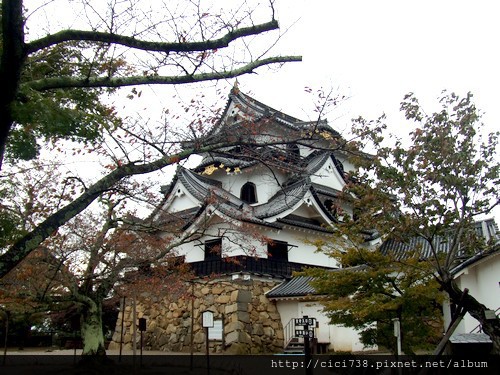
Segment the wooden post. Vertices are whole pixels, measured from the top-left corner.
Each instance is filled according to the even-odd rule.
[[[312,373],[313,368],[309,365],[309,363],[312,358],[311,353],[311,349],[309,333],[309,327],[308,320],[309,318],[306,314],[303,318],[305,322],[305,324],[303,327],[304,333],[304,351],[306,367],[306,373],[307,375],[311,375]]]
[[[137,324],[136,303],[136,298],[134,295],[133,300],[133,314],[132,325],[133,331],[132,338],[133,358],[133,363],[135,367],[135,365],[137,350],[136,346],[137,340]]]
[[[119,362],[121,362],[122,356],[123,339],[124,335],[124,328],[125,308],[126,298],[124,295],[122,305],[122,309],[121,314],[122,312],[121,327],[120,339],[119,354]]]
[[[8,342],[9,324],[9,315],[8,311],[4,310],[5,316],[5,333],[4,346],[3,361],[3,365],[7,364],[6,363],[7,350]]]
[[[469,291],[467,288],[465,288],[462,295],[456,311],[450,324],[444,336],[434,351],[433,355],[437,356],[441,355],[449,339],[465,315],[466,311],[463,307],[463,301]]]
[[[206,359],[207,371],[207,375],[210,375],[210,369],[209,352],[209,328],[207,327],[205,327],[206,343]]]
[[[194,300],[195,296],[194,295],[194,283],[192,280],[191,285],[191,322],[190,343],[190,368],[191,372],[193,370],[194,350]]]
[[[207,310],[207,311],[203,312],[202,317],[202,325],[204,329],[205,327],[206,348],[207,373],[207,375],[211,374],[210,373],[209,351],[209,328],[214,326],[213,316],[213,312]]]

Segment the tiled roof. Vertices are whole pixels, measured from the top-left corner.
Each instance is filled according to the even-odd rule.
[[[310,229],[327,233],[331,233],[331,229],[325,226],[322,226],[318,221],[311,219],[291,214],[285,217],[277,220],[278,222],[304,228]]]
[[[193,222],[195,218],[199,215],[204,208],[204,206],[200,207],[195,207],[188,209],[180,211],[174,212],[158,212],[155,222],[155,226],[162,228],[168,228],[172,231],[183,230]]]
[[[454,275],[458,273],[462,270],[469,266],[474,265],[475,263],[492,255],[498,256],[500,253],[500,246],[495,246],[488,251],[478,253],[464,261],[450,271],[452,275]]]
[[[254,207],[255,216],[261,218],[268,218],[279,214],[293,207],[303,199],[305,194],[310,188],[310,183],[309,179],[304,179],[282,189],[270,199],[267,203]]]
[[[310,276],[295,276],[290,279],[285,281],[277,286],[265,295],[269,298],[303,297],[305,296],[318,295],[314,288],[310,284],[314,278]],[[347,270],[358,272],[363,270],[368,267],[365,265],[359,265],[354,267],[344,268],[328,269],[329,272],[341,272]],[[328,268],[326,267],[319,267],[322,268]]]
[[[235,87],[231,91],[225,110],[219,121],[211,130],[207,135],[207,137],[217,134],[224,125],[224,121],[230,105],[233,101],[240,110],[255,118],[255,123],[262,119],[272,118],[276,123],[280,124],[289,129],[299,131],[313,129],[316,131],[326,131],[330,133],[334,136],[339,136],[340,134],[328,125],[327,120],[313,121],[303,121],[273,108],[245,94]]]
[[[218,165],[216,166],[224,165],[224,167],[229,167],[231,168],[238,167],[241,169],[247,168],[254,165],[258,164],[258,160],[245,160],[241,158],[221,156],[219,155],[211,155],[204,159],[195,169],[195,171],[203,171],[204,168],[210,165]]]
[[[307,193],[311,192],[314,199],[329,220],[336,221],[324,205],[317,192],[330,196],[339,194],[336,190],[316,184],[313,186],[309,177],[310,173],[315,173],[326,161],[330,156],[328,152],[322,152],[305,159],[307,161],[304,176],[295,175],[272,197],[266,203],[250,206],[238,197],[224,190],[220,181],[209,178],[179,166],[174,182],[170,185],[169,194],[171,194],[176,181],[181,181],[190,194],[203,204],[208,200],[212,201],[216,209],[232,218],[243,221],[280,228],[285,224],[294,225],[324,232],[328,231],[326,228],[294,215],[282,218],[277,222],[270,223],[268,219],[279,215],[293,208],[301,202]]]
[[[313,183],[312,185],[317,194],[324,195],[330,197],[335,198],[342,194],[343,193],[339,190],[325,186]]]
[[[212,205],[223,214],[240,221],[278,228],[283,227],[276,223],[270,223],[263,220],[253,214],[253,208],[244,202],[239,198],[222,189],[220,182],[201,176],[182,167],[178,172],[179,179],[193,196],[201,202],[212,201]]]
[[[269,298],[298,297],[303,296],[313,295],[315,294],[315,290],[310,284],[313,278],[308,276],[298,276],[292,278],[289,280],[284,282],[268,292],[266,295]]]
[[[480,343],[485,344],[493,343],[492,342],[490,338],[487,334],[483,333],[457,333],[459,334],[455,334],[450,337],[450,342],[454,344],[469,344],[471,343],[476,344]]]
[[[410,251],[419,250],[421,259],[426,259],[433,256],[431,246],[427,241],[420,237],[414,237],[405,242],[401,242],[390,239],[384,242],[380,248],[380,251],[384,254],[390,254],[397,259],[404,259]],[[483,237],[486,242],[495,243],[500,243],[500,233],[494,219],[488,219],[475,223],[475,229],[478,235]],[[443,253],[445,254],[449,252],[450,240],[445,237],[436,237],[433,242],[433,246],[439,253]],[[462,258],[471,258],[463,253]]]

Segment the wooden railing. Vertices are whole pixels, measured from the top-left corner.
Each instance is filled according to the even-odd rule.
[[[264,258],[258,258],[247,256],[237,256],[225,258],[211,259],[202,261],[189,263],[194,273],[198,276],[204,276],[222,274],[229,274],[239,272],[248,272],[265,275],[287,277],[291,276],[294,271],[301,271],[306,265],[299,263],[289,262],[285,260],[276,260]]]

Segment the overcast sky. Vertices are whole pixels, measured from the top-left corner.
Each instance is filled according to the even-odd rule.
[[[278,2],[278,17],[283,28],[300,19],[284,37],[281,49],[303,55],[304,61],[299,64],[290,64],[277,73],[248,76],[240,79],[243,89],[250,88],[259,97],[282,104],[284,110],[293,93],[300,97],[304,86],[330,85],[351,96],[350,108],[354,115],[376,116],[382,112],[398,111],[399,103],[405,94],[413,90],[422,100],[432,102],[444,88],[464,95],[468,90],[474,93],[479,107],[486,112],[486,119],[500,128],[497,122],[500,117],[499,95],[500,79],[500,53],[498,53],[500,33],[500,4],[496,1],[426,0],[415,1],[397,0],[334,0],[284,1]],[[281,87],[286,95],[277,94]]]
[[[469,90],[474,94],[476,105],[485,113],[483,119],[489,130],[500,130],[500,21],[500,1],[426,0],[414,1],[400,0],[334,0],[282,1],[278,3],[278,17],[283,28],[300,19],[283,38],[283,50],[303,55],[304,62],[287,65],[277,72],[265,72],[240,78],[241,89],[252,92],[256,98],[291,114],[300,115],[300,110],[310,99],[303,90],[304,86],[338,88],[339,92],[351,97],[343,108],[329,115],[330,124],[341,129],[353,118],[359,115],[372,119],[385,112],[392,129],[399,133],[406,132],[399,110],[399,104],[406,93],[414,91],[429,113],[437,103],[436,99],[444,89],[464,96]],[[500,208],[493,213],[500,224]]]
[[[349,127],[350,119],[361,115],[372,120],[385,112],[388,116],[388,122],[392,129],[401,134],[407,132],[399,112],[399,104],[406,93],[414,91],[429,113],[437,103],[437,98],[443,90],[453,91],[462,96],[471,91],[474,95],[477,106],[485,113],[483,120],[490,130],[500,130],[500,55],[498,51],[500,44],[500,2],[493,0],[303,0],[276,0],[276,16],[280,23],[282,32],[286,31],[278,45],[270,54],[303,55],[303,62],[286,64],[280,69],[259,68],[256,73],[238,78],[241,90],[277,109],[305,120],[314,119],[315,115],[311,110],[312,97],[304,91],[304,87],[333,89],[351,98],[339,109],[328,114],[329,124],[341,131]],[[153,100],[147,99],[137,104],[144,109],[144,115],[154,117],[153,103],[160,109],[172,104],[171,95],[173,88],[162,88],[157,86],[144,90],[156,96]],[[187,102],[200,89],[196,86],[187,87],[177,88]],[[234,80],[216,83],[216,88],[228,93]],[[236,0],[214,0],[215,7],[221,8]],[[261,9],[268,10],[268,0],[262,0]],[[500,208],[495,215],[500,223]],[[208,88],[203,94],[211,95]]]

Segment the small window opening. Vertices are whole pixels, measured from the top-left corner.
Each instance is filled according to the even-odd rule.
[[[205,260],[221,259],[222,251],[222,239],[214,239],[216,240],[211,240],[205,241]]]
[[[241,200],[242,200],[247,203],[251,204],[253,203],[257,203],[256,188],[255,184],[250,182],[247,182],[242,186],[240,196]]]
[[[336,203],[332,200],[328,199],[324,201],[325,208],[326,207],[333,217],[337,219],[338,217],[338,207]]]
[[[288,243],[283,241],[272,240],[272,241],[268,243],[267,252],[268,250],[268,257],[272,260],[277,260],[288,261]]]

